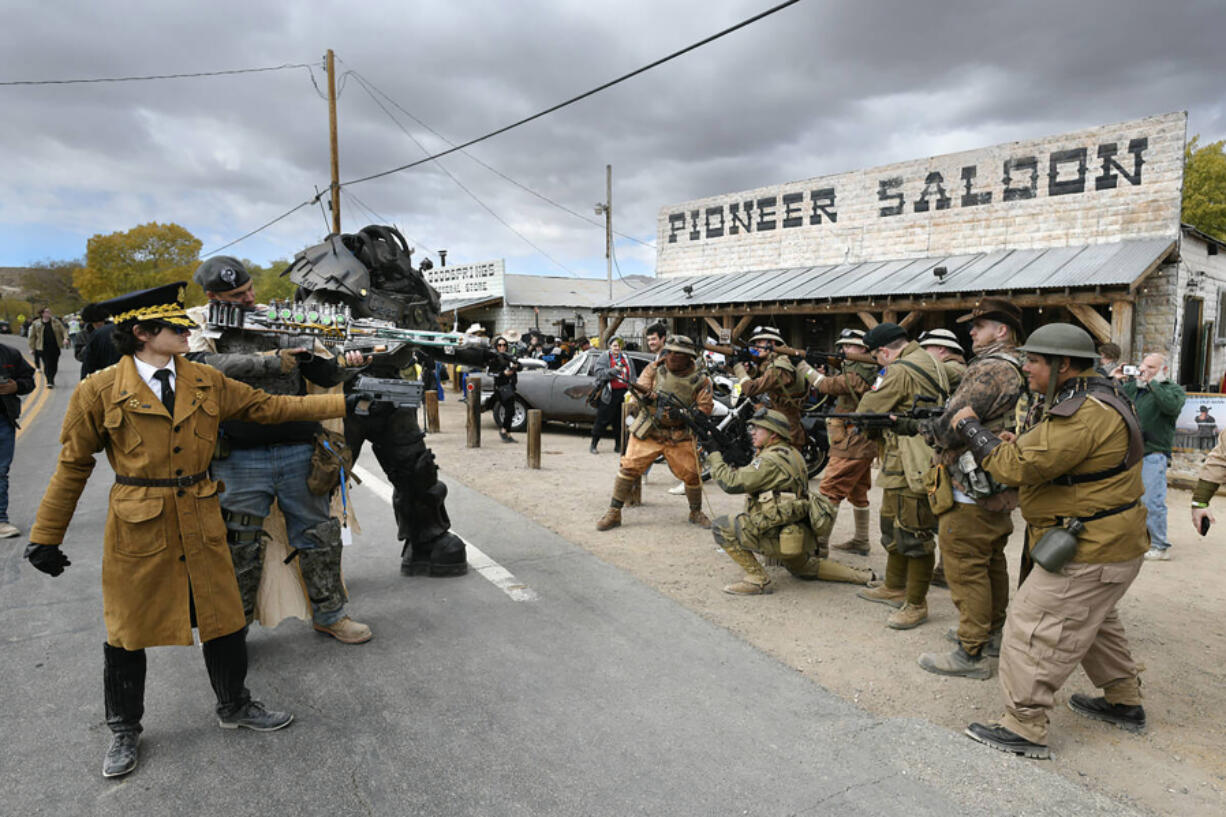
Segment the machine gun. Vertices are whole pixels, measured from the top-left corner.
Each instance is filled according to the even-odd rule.
[[[489,351],[487,339],[455,332],[403,329],[388,321],[370,318],[353,318],[347,305],[309,305],[287,301],[274,301],[270,304],[251,307],[210,300],[207,309],[203,333],[207,337],[218,338],[224,330],[236,330],[275,338],[282,348],[309,347],[317,340],[331,351],[341,356],[348,351],[358,351],[366,355],[392,355],[405,346],[429,347],[452,357],[457,351],[466,352],[479,351],[483,359]]]
[[[682,423],[693,433],[697,441],[709,450],[719,451],[727,463],[734,467],[744,467],[751,463],[756,454],[745,422],[754,410],[754,405],[748,400],[744,400],[735,410],[718,422],[694,407],[687,405],[668,393],[649,390],[632,381],[617,380],[624,383],[646,404],[655,403],[657,416],[662,416]]]
[[[802,350],[786,346],[777,346],[775,350],[796,360],[804,359],[811,365],[829,365],[841,367],[845,360],[868,363],[876,365],[876,360],[869,355],[861,353],[849,353],[843,350],[838,350],[831,352],[813,349]],[[743,358],[750,347],[743,345],[724,346],[705,342],[704,349],[722,354],[731,359]],[[756,357],[750,352],[750,357]]]
[[[883,413],[860,412],[856,413],[831,413],[814,415],[828,420],[833,419],[867,430],[872,429],[890,429],[896,427],[901,420],[909,420],[918,421],[938,418],[945,413],[945,405],[920,405],[924,403],[936,403],[936,398],[924,395],[917,395],[915,405],[908,410]]]
[[[375,403],[389,403],[395,409],[415,409],[423,403],[424,385],[419,381],[409,381],[393,378],[378,378],[360,374],[352,383],[351,393],[362,396],[354,413],[360,416],[370,415],[371,406]]]

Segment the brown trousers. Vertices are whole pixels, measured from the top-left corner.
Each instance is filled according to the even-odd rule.
[[[869,505],[868,493],[871,487],[872,459],[850,459],[831,455],[818,490],[836,505],[844,499],[848,499],[854,507],[864,508]]]
[[[959,613],[958,638],[967,652],[976,655],[988,641],[990,632],[1000,629],[1005,622],[1009,591],[1009,577],[1004,551],[1013,527],[1010,513],[988,511],[975,504],[955,503],[953,508],[939,517],[938,537],[946,578],[953,602]]]
[[[999,672],[1007,709],[1001,724],[1027,740],[1046,745],[1049,713],[1054,704],[1054,696],[1079,663],[1095,687],[1104,688],[1110,703],[1140,705],[1139,668],[1133,661],[1116,606],[1138,574],[1144,559],[1138,558],[1129,561],[1103,564],[1070,563],[1058,574],[1035,567],[1017,592],[1004,629]]]
[[[620,459],[619,476],[632,480],[642,475],[662,453],[672,473],[689,487],[701,486],[701,482],[694,439],[688,437],[675,441],[650,437],[641,440],[631,434],[627,440],[626,450]]]

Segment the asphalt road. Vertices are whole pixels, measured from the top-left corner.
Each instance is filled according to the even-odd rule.
[[[448,505],[456,530],[512,576],[491,567],[453,580],[400,577],[392,511],[370,483],[353,491],[364,530],[344,556],[352,613],[373,627],[376,639],[361,646],[340,645],[293,619],[272,630],[252,628],[250,686],[257,697],[298,717],[287,731],[265,734],[220,730],[212,715],[212,695],[197,647],[150,650],[141,766],[118,782],[100,778],[101,760],[109,739],[102,704],[101,540],[111,471],[101,456],[64,544],[73,564],[56,580],[36,572],[20,558],[26,539],[0,540],[0,642],[5,758],[0,769],[0,815],[263,814],[283,812],[337,815],[940,815],[1127,815],[1135,812],[1052,773],[1044,762],[1016,760],[919,719],[876,719],[512,510],[454,483]],[[76,381],[70,355],[42,410],[22,432],[11,474],[10,516],[26,532],[56,462],[59,426]]]

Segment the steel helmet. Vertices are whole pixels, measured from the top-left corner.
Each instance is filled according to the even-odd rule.
[[[689,337],[682,335],[670,335],[667,340],[663,348],[664,351],[677,352],[697,358],[699,354],[698,348]]]
[[[785,439],[790,439],[790,424],[786,416],[776,410],[764,408],[759,408],[746,425],[763,428]]]
[[[1051,323],[1040,327],[1030,334],[1025,344],[1019,347],[1020,352],[1049,356],[1078,358],[1094,360],[1098,357],[1093,337],[1085,330],[1069,323]]]
[[[769,326],[758,326],[753,329],[749,342],[753,343],[760,340],[768,340],[780,345],[785,344],[785,340],[777,328]]]

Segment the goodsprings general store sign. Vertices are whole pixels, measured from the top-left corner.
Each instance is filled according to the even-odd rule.
[[[662,208],[658,223],[658,275],[714,273],[992,251],[1001,249],[1063,246],[1178,235],[1186,113],[1174,113],[1036,140],[1031,140],[709,198]]]

